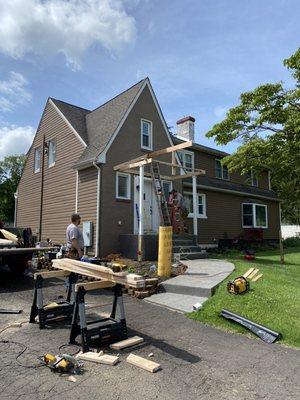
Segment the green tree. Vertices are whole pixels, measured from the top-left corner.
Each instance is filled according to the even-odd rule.
[[[282,201],[282,215],[284,220],[291,223],[300,224],[300,48],[289,58],[282,63],[291,71],[294,81],[293,87],[285,88],[282,82],[263,84],[252,91],[241,94],[239,105],[229,110],[224,120],[216,125],[207,133],[207,137],[213,137],[218,144],[226,144],[235,140],[242,142],[235,153],[225,158],[223,162],[228,166],[229,170],[237,170],[245,174],[252,169],[258,174],[267,169],[271,171],[271,179],[272,189],[276,191]]]
[[[0,161],[0,219],[4,221],[13,221],[14,217],[14,206],[15,202],[14,197],[23,169],[26,157],[25,155],[19,155],[17,156],[13,156],[5,157],[3,161]]]

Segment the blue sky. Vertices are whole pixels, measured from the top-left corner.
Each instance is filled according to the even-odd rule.
[[[189,114],[196,118],[196,142],[215,147],[214,141],[205,138],[205,132],[224,117],[227,109],[238,103],[240,93],[254,88],[260,84],[282,80],[290,84],[290,75],[282,65],[282,60],[292,54],[299,46],[300,32],[300,2],[296,0],[151,0],[78,0],[0,0],[0,159],[7,155],[27,151],[36,129],[47,98],[51,96],[83,107],[93,109],[144,77],[149,76],[169,126],[176,127],[176,120]],[[238,144],[233,143],[222,149],[232,152]]]

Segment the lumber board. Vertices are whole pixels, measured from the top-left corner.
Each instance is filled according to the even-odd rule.
[[[165,148],[159,150],[153,151],[147,154],[147,158],[153,158],[157,156],[162,155],[169,153],[172,153],[185,148],[190,147],[194,144],[193,143],[192,141],[189,141]]]
[[[19,242],[18,241],[18,239],[16,235],[4,229],[0,229],[0,231],[4,237],[5,239],[13,241],[15,243]]]
[[[259,269],[254,269],[254,271],[252,271],[252,273],[248,275],[248,279],[250,279],[250,281],[253,277],[254,279],[254,277],[259,271]]]
[[[54,267],[59,269],[68,271],[76,273],[80,275],[88,276],[96,278],[102,280],[108,280],[112,282],[130,286],[137,288],[143,288],[145,285],[145,279],[141,276],[134,274],[130,274],[122,275],[122,273],[115,273],[109,268],[93,264],[87,263],[82,263],[79,261],[68,259],[56,259],[52,261]]]
[[[70,275],[70,272],[68,271],[56,270],[52,270],[54,271],[50,271],[40,272],[34,273],[34,279],[36,280],[38,276],[40,276],[45,279],[50,278],[54,278],[65,277]]]
[[[0,244],[5,245],[11,245],[15,244],[15,242],[11,240],[5,239],[1,239],[0,237]]]
[[[248,269],[244,274],[243,277],[246,278],[254,271],[254,268],[252,268]]]
[[[260,279],[263,275],[263,273],[260,274],[256,276],[252,279],[252,282],[255,282]]]
[[[82,287],[87,291],[96,289],[107,288],[115,286],[115,283],[107,280],[103,280],[99,281],[89,282],[85,282],[77,283],[75,286],[75,290],[77,292],[81,286]]]
[[[119,361],[119,357],[117,356],[110,355],[101,353],[101,355],[90,351],[85,353],[80,352],[76,357],[76,358],[81,360],[99,363],[109,365],[114,365]]]
[[[126,359],[127,362],[131,364],[141,368],[145,370],[153,373],[157,371],[161,368],[161,365],[157,363],[146,359],[131,353]]]
[[[152,163],[152,158],[148,158],[140,161],[133,162],[129,162],[121,167],[118,166],[114,167],[114,170],[133,169],[132,168],[138,167]]]
[[[114,343],[110,345],[110,349],[111,348],[115,350],[119,350],[136,345],[141,343],[145,341],[144,340],[143,338],[138,336],[133,336],[135,337],[130,338]]]
[[[170,178],[173,180],[185,179],[195,176],[205,175],[206,171],[204,170],[200,170],[198,171],[189,173],[180,175],[175,175]]]

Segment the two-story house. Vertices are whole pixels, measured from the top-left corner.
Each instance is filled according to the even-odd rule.
[[[31,147],[27,155],[27,159],[17,192],[15,221],[18,226],[29,226],[42,240],[49,238],[56,242],[65,243],[65,230],[70,220],[70,215],[75,212],[80,213],[83,221],[92,223],[89,252],[100,256],[119,251],[119,237],[123,234],[136,234],[138,230],[138,207],[139,176],[133,173],[114,171],[114,166],[154,150],[158,150],[186,140],[194,140],[194,119],[189,116],[178,121],[177,135],[172,135],[169,131],[148,77],[94,110],[88,110],[52,98],[48,99]],[[280,222],[278,197],[271,189],[268,172],[257,177],[253,175],[247,177],[234,173],[230,174],[220,161],[226,153],[194,143],[192,147],[178,152],[178,157],[186,170],[194,167],[206,170],[206,175],[197,177],[197,200],[198,244],[213,244],[222,237],[234,238],[244,230],[251,227],[263,229],[265,239],[277,240]],[[158,232],[159,220],[151,179],[145,179],[144,192],[144,224],[145,234]],[[176,186],[184,195],[190,212],[188,225],[192,234],[192,186],[190,180],[176,181]],[[172,187],[172,181],[165,180],[163,184],[166,194]],[[165,155],[165,161],[172,162],[171,155]]]

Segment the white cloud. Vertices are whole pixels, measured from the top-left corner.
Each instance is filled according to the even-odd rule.
[[[35,131],[33,127],[29,126],[19,127],[13,125],[9,127],[0,127],[0,160],[7,156],[27,153],[28,150],[33,140],[34,135]]]
[[[223,118],[227,115],[226,114],[230,107],[226,106],[217,106],[216,108],[215,106],[214,112],[213,110],[215,116],[219,118]]]
[[[0,111],[5,112],[12,111],[16,105],[28,103],[31,99],[31,93],[26,89],[28,83],[24,76],[18,73],[11,71],[8,80],[0,81]]]
[[[15,58],[20,58],[33,53],[37,55],[47,56],[63,52],[69,64],[76,68],[80,68],[80,61],[87,50],[91,47],[99,44],[109,51],[115,51],[134,41],[136,34],[136,26],[134,18],[127,13],[125,7],[129,0],[56,0],[0,0],[0,51]]]

